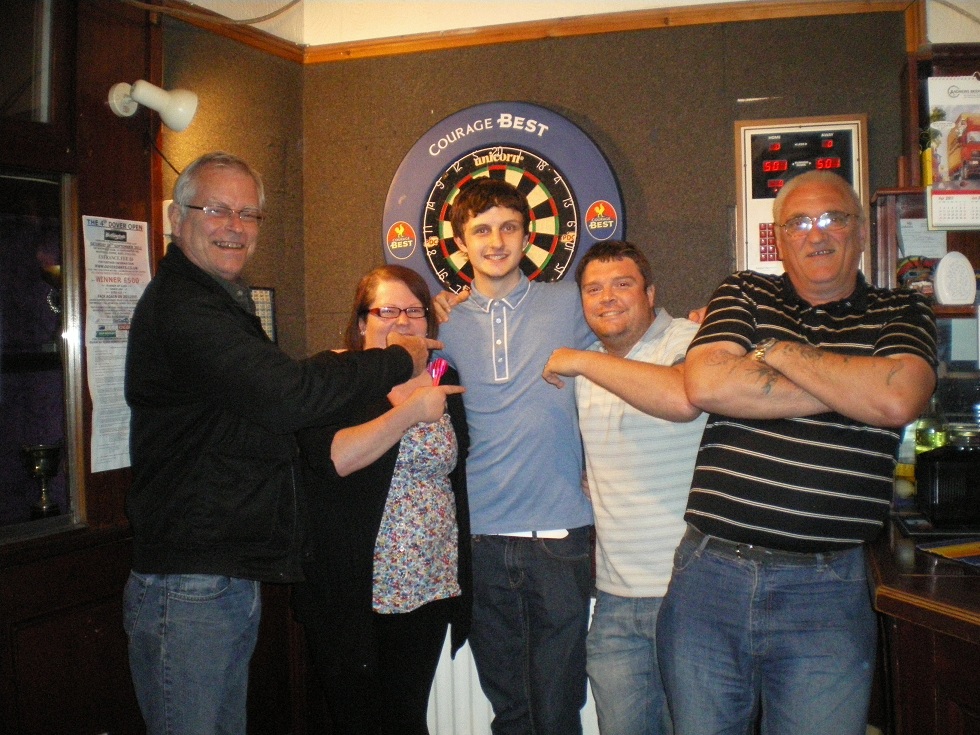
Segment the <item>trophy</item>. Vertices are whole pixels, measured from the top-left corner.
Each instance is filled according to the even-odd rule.
[[[49,492],[49,480],[57,475],[59,466],[61,446],[57,445],[50,445],[41,444],[37,445],[24,446],[22,450],[25,468],[32,476],[41,479],[41,495],[39,501],[33,505],[31,512],[31,519],[39,519],[59,515],[60,511],[58,506],[51,498]]]

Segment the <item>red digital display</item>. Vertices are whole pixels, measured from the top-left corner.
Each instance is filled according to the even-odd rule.
[[[841,159],[838,157],[827,157],[823,158],[817,158],[815,162],[817,170],[836,169],[841,167]]]
[[[822,148],[828,149],[834,147],[834,143],[833,139],[824,139],[821,143]]]
[[[782,179],[775,180],[771,180],[767,182],[767,188],[778,190],[784,185],[785,181]]]
[[[785,159],[778,159],[780,160],[763,161],[763,172],[775,172],[786,171],[788,168],[788,161]]]
[[[769,151],[772,152],[777,152],[781,150],[782,146],[782,144],[778,142],[774,143],[769,144]]]

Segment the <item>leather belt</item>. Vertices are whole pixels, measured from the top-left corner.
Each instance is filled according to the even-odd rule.
[[[693,542],[703,549],[731,558],[762,563],[804,566],[827,562],[851,550],[850,548],[823,552],[795,552],[769,548],[757,545],[735,542],[718,537],[708,535],[689,525],[684,537],[685,540]]]

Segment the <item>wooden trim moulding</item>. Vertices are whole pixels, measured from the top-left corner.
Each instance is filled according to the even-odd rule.
[[[905,25],[906,49],[909,54],[915,54],[928,45],[926,4],[926,0],[913,0],[905,10]]]
[[[304,47],[250,26],[228,23],[228,18],[182,0],[161,0],[160,5],[164,15],[167,8],[180,12],[191,12],[194,16],[173,15],[176,19],[207,31],[239,42],[267,53],[291,61],[304,63]]]
[[[457,30],[436,32],[315,46],[304,46],[287,41],[252,27],[226,24],[222,16],[206,11],[183,0],[163,0],[162,7],[195,12],[196,18],[179,17],[182,21],[277,56],[304,64],[316,64],[468,47],[577,36],[706,24],[754,21],[784,18],[888,12],[906,13],[906,36],[911,36],[910,29],[917,28],[921,0],[775,0],[709,4],[676,8],[665,8],[560,18]],[[919,40],[917,34],[910,41]],[[207,20],[209,14],[216,20]]]

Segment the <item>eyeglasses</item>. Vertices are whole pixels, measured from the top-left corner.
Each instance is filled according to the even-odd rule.
[[[365,313],[372,314],[381,319],[388,320],[392,320],[396,319],[404,312],[408,318],[415,319],[419,319],[426,318],[428,311],[427,307],[422,306],[410,307],[403,309],[391,306],[385,306],[381,307],[377,307],[365,310]]]
[[[243,224],[256,225],[261,223],[263,216],[258,210],[249,208],[237,210],[224,206],[198,206],[187,204],[180,205],[190,209],[202,211],[207,218],[215,220],[224,220],[236,215]]]
[[[824,231],[835,232],[844,230],[857,215],[838,211],[828,211],[814,218],[804,215],[797,216],[788,220],[780,226],[786,234],[793,238],[801,238],[811,231],[814,226]]]

